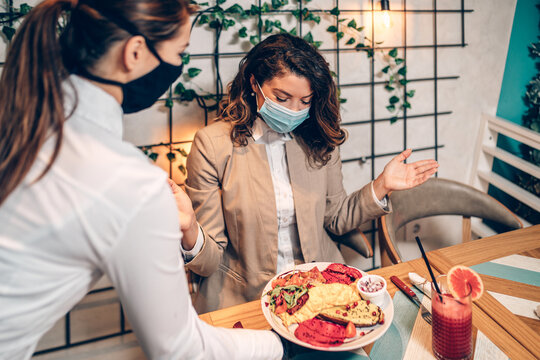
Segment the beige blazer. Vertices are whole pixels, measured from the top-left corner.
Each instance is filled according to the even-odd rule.
[[[185,266],[203,277],[194,304],[198,312],[206,312],[260,298],[264,285],[276,274],[277,265],[278,241],[277,209],[271,175],[264,144],[256,144],[251,137],[246,147],[234,146],[230,138],[230,122],[217,122],[198,131],[195,136],[187,162],[188,177],[186,181],[186,190],[193,203],[195,212],[204,234],[204,244],[199,254]],[[295,207],[301,249],[297,249],[295,256],[297,263],[319,261],[344,262],[343,258],[335,242],[331,240],[327,232],[339,235],[349,232],[367,221],[381,216],[387,213],[374,201],[369,185],[347,196],[342,183],[341,161],[338,148],[327,165],[317,169],[310,166],[304,152],[295,138],[286,143],[286,153]]]

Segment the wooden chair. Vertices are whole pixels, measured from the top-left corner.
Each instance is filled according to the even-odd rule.
[[[364,233],[360,229],[356,229],[340,236],[335,235],[328,232],[331,239],[335,241],[340,249],[341,251],[341,245],[345,245],[361,255],[367,258],[371,258],[373,255],[373,250],[371,245]]]
[[[411,221],[422,218],[439,215],[463,215],[463,242],[471,241],[471,217],[476,217],[497,222],[513,229],[523,228],[521,221],[507,208],[492,197],[470,186],[452,180],[436,178],[431,178],[425,183],[412,189],[392,192],[389,197],[394,211],[378,219],[378,228],[381,257],[381,265],[386,266],[402,262],[397,245],[396,233],[399,228]]]

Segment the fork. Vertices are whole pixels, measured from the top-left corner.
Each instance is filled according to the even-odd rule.
[[[432,325],[432,315],[419,300],[415,293],[400,279],[396,276],[391,276],[390,279],[400,290],[404,293],[420,308],[422,317],[428,324]]]

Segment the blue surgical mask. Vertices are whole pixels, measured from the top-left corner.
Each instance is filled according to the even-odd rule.
[[[259,89],[265,100],[258,112],[268,126],[278,133],[286,133],[291,132],[309,117],[309,107],[299,111],[294,111],[271,100],[264,95],[260,86],[257,81]]]

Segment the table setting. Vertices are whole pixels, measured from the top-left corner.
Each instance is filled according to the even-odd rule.
[[[347,286],[374,275],[384,280],[386,295],[378,300],[385,320],[372,327],[356,327],[354,336],[337,346],[314,346],[295,337],[295,330],[299,325],[284,326],[280,318],[270,311],[269,295],[273,282],[285,274],[278,274],[266,286],[259,300],[200,315],[202,319],[216,326],[230,327],[234,325],[254,329],[273,329],[286,340],[287,359],[447,359],[454,358],[477,359],[535,359],[540,352],[537,331],[540,327],[540,320],[534,312],[539,305],[540,255],[540,226],[533,227],[426,253],[424,259],[418,259],[367,272],[356,269],[362,276]],[[455,274],[471,283],[468,302],[455,296],[442,295],[449,290],[445,282],[441,283],[441,275],[453,276],[454,287],[458,288]],[[466,332],[464,340],[448,335],[449,330],[440,329],[446,318],[456,315],[462,320],[458,333]],[[323,273],[330,263],[313,263],[300,265],[291,273],[308,271],[314,267]],[[464,342],[465,356],[455,357],[456,353],[444,353],[445,349],[455,349],[458,341]],[[471,287],[476,286],[470,274],[477,276],[483,287],[480,298]],[[462,308],[456,312],[456,304],[444,305],[451,307],[442,309],[439,299],[445,302],[452,301]],[[501,311],[505,311],[512,316],[508,321],[499,321]],[[515,324],[516,318],[522,334],[516,336],[511,324]],[[489,247],[489,251],[470,251]],[[445,288],[437,290],[434,283]]]

